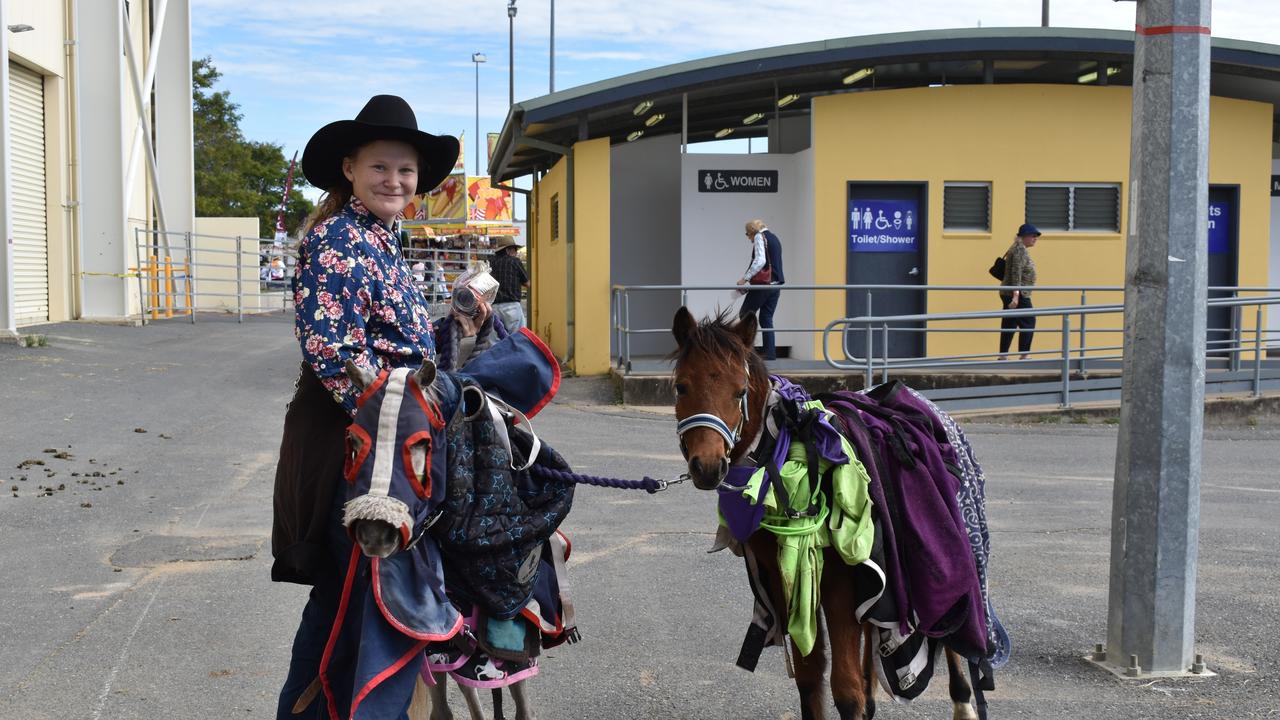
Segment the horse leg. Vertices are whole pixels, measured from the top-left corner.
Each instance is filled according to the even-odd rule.
[[[434,684],[426,686],[430,701],[430,713],[429,720],[454,720],[453,714],[448,706],[447,693],[447,684],[449,677],[446,672],[432,672]]]
[[[948,647],[946,654],[949,677],[949,692],[953,705],[953,720],[978,720],[978,716],[971,704],[972,689],[967,673],[967,662]]]
[[[524,679],[513,684],[508,688],[514,701],[516,708],[515,720],[536,720],[532,706],[529,700]]]
[[[801,720],[825,720],[825,698],[822,691],[827,667],[827,662],[824,639],[826,635],[825,624],[820,614],[814,644],[808,656],[801,656],[794,643],[790,642],[797,689],[801,699]]]
[[[494,720],[505,720],[503,709],[503,700],[501,688],[493,688],[491,691],[491,695],[494,711],[493,716]]]
[[[430,690],[420,675],[416,679],[410,703],[406,713],[408,720],[430,720],[431,704],[429,698]]]
[[[851,573],[838,555],[831,548],[827,548],[821,585],[821,603],[826,622],[831,658],[830,686],[835,706],[841,720],[864,720],[865,697],[860,661],[861,649],[861,628],[854,614],[856,599]]]
[[[820,615],[814,646],[808,656],[802,656],[793,642],[789,643],[795,681],[801,702],[801,720],[823,720],[825,716],[825,700],[821,691],[826,667],[824,644],[825,633]],[[748,550],[752,552],[765,583],[771,604],[779,617],[775,620],[784,627],[787,621],[788,600],[783,590],[781,573],[778,563],[778,549],[773,536],[764,530],[753,534],[748,540]]]
[[[870,623],[863,626],[864,647],[863,654],[863,685],[865,697],[865,720],[872,720],[875,714],[876,706],[874,698],[877,682],[875,676],[875,664],[878,660],[876,653],[876,634]]]
[[[468,709],[471,720],[486,720],[483,709],[480,703],[477,689],[463,684],[459,683],[458,687],[463,696]]]

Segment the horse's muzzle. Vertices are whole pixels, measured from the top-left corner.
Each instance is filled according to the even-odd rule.
[[[705,462],[695,455],[689,461],[688,465],[691,481],[696,488],[703,490],[712,490],[719,486],[727,473],[729,465],[727,457],[721,456],[717,462]]]

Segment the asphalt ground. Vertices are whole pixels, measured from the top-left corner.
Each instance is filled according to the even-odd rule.
[[[46,326],[47,348],[0,348],[0,718],[271,718],[306,588],[269,582],[272,479],[283,414],[299,361],[288,315],[246,318],[245,324],[213,315],[193,325],[174,320],[140,328],[78,324]],[[991,589],[996,606],[1013,639],[1013,657],[989,697],[992,718],[1280,718],[1279,483],[1276,471],[1280,430],[1271,426],[1206,431],[1196,638],[1215,679],[1121,681],[1080,660],[1105,634],[1114,426],[965,425],[986,472],[992,538]],[[683,484],[660,494],[582,487],[564,528],[574,543],[569,569],[583,642],[549,651],[530,689],[540,718],[786,718],[799,714],[780,651],[768,650],[753,675],[732,666],[752,609],[740,561],[724,553],[708,555],[714,524],[713,497]],[[682,469],[671,414],[609,404],[610,390],[594,380],[571,379],[534,425],[580,472],[626,478],[678,476]],[[910,707],[881,705],[878,718],[949,718],[944,679],[937,678],[925,697]]]

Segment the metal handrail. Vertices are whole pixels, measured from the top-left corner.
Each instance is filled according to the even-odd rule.
[[[1087,332],[1112,334],[1125,332],[1122,328],[1097,328],[1086,332],[1086,321],[1089,316],[1122,313],[1123,303],[1088,304],[1088,292],[1124,292],[1123,286],[1039,286],[854,284],[797,284],[770,286],[785,292],[814,291],[847,292],[866,291],[870,309],[873,290],[904,290],[930,292],[985,292],[1027,289],[1040,293],[1080,292],[1080,304],[1020,310],[974,311],[881,316],[869,314],[853,318],[836,318],[821,329],[802,327],[774,327],[772,333],[821,333],[823,361],[835,369],[864,371],[867,385],[871,384],[876,368],[887,378],[889,369],[991,366],[998,353],[902,358],[887,358],[889,333],[1001,333],[1001,328],[894,327],[890,324],[923,323],[931,325],[944,322],[1015,317],[1061,316],[1061,348],[1027,353],[1045,359],[1005,362],[1002,367],[1025,363],[1043,365],[1048,357],[1063,370],[1063,405],[1069,404],[1071,367],[1081,375],[1087,375],[1086,362],[1120,360],[1123,345],[1087,345]],[[1206,351],[1229,358],[1231,371],[1239,371],[1243,353],[1254,352],[1254,393],[1260,393],[1261,362],[1266,350],[1280,347],[1280,333],[1262,328],[1262,307],[1280,304],[1280,288],[1267,286],[1209,286],[1207,291],[1228,296],[1206,300],[1208,306],[1231,308],[1231,327],[1206,329],[1229,337],[1206,341]],[[611,289],[611,319],[616,365],[631,370],[631,337],[669,333],[668,328],[632,328],[630,321],[632,292],[680,291],[682,304],[687,305],[690,293],[750,289],[739,285],[613,285]],[[879,330],[883,338],[881,358],[862,358],[850,353],[843,342],[844,359],[831,357],[831,333],[847,333],[865,327],[868,333],[868,348],[872,347],[873,330]],[[1252,330],[1244,330],[1240,310],[1255,306],[1256,322]],[[1269,293],[1269,297],[1240,297],[1240,293]],[[1071,333],[1078,333],[1078,344],[1071,343]]]
[[[868,349],[872,347],[876,325],[884,335],[881,346],[883,354],[879,361],[883,379],[887,379],[888,369],[989,366],[992,360],[1004,357],[999,353],[990,353],[912,358],[888,358],[888,332],[906,328],[891,328],[890,323],[921,322],[1022,317],[1061,316],[1062,322],[1060,332],[1062,338],[1060,351],[1033,351],[1019,355],[1054,355],[1060,367],[1061,407],[1070,407],[1071,355],[1073,351],[1088,352],[1092,360],[1117,359],[1123,355],[1097,356],[1099,350],[1123,349],[1123,347],[1085,347],[1083,337],[1079,348],[1071,348],[1071,317],[1124,312],[1123,303],[1092,306],[1041,308],[1014,310],[910,314],[887,316],[864,316],[834,319],[824,329],[821,343],[824,360],[833,368],[847,370],[863,370],[865,387],[870,387],[874,379],[876,362],[869,352],[865,358],[850,358],[858,362],[847,363],[832,357],[830,351],[832,331],[842,335],[855,327],[866,327]],[[1272,344],[1262,339],[1276,333],[1262,328],[1262,310],[1263,306],[1280,305],[1280,295],[1258,298],[1220,298],[1207,300],[1208,307],[1257,308],[1251,348],[1243,344],[1243,331],[1238,321],[1233,320],[1233,328],[1211,330],[1232,332],[1232,339],[1207,341],[1208,350],[1229,355],[1233,372],[1239,370],[1239,354],[1250,351],[1254,353],[1252,390],[1255,397],[1261,394],[1261,368],[1264,351],[1273,348]],[[1076,366],[1083,372],[1083,355]],[[1020,359],[1017,363],[1034,362]],[[973,358],[988,358],[978,362]]]

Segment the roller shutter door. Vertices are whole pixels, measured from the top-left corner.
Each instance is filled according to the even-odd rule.
[[[14,254],[14,284],[16,325],[43,323],[49,320],[49,286],[46,187],[45,124],[44,112],[43,79],[41,75],[10,62],[11,177]]]

